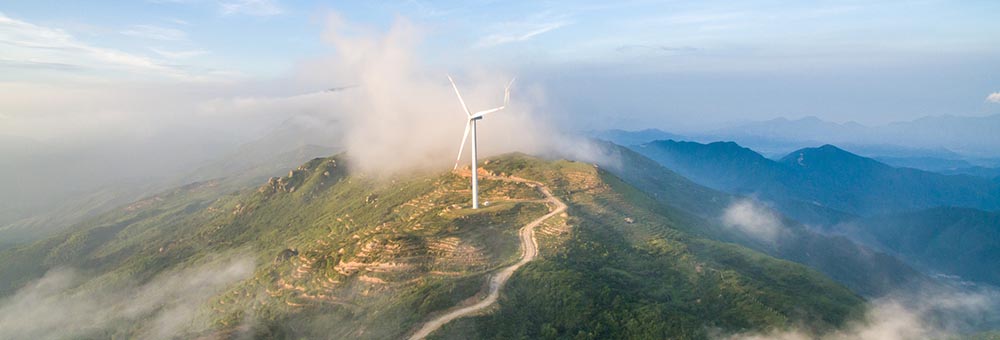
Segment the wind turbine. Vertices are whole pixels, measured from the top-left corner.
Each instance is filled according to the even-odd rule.
[[[466,128],[463,137],[453,170],[457,169],[465,145],[471,130],[471,161],[472,183],[472,197],[473,209],[479,209],[478,193],[477,156],[477,144],[476,121],[480,120],[487,114],[503,110],[507,105],[509,101],[510,89],[515,79],[513,79],[505,85],[504,104],[500,107],[472,113],[464,101],[453,79],[448,74],[448,78],[467,116]]]

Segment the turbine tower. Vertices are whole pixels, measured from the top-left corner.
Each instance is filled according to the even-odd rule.
[[[453,170],[457,169],[465,145],[471,130],[471,153],[472,197],[473,209],[479,209],[478,194],[477,153],[477,144],[476,121],[480,120],[487,114],[503,110],[507,105],[509,101],[510,89],[514,81],[514,79],[507,83],[505,87],[504,102],[502,106],[495,108],[472,113],[464,101],[453,79],[448,74],[448,78],[452,85],[464,111],[467,115],[466,127]]]

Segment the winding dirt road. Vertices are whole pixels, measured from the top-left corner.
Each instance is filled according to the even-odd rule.
[[[548,188],[539,182],[513,177],[488,177],[491,179],[533,184],[545,195],[548,202],[554,204],[556,208],[547,214],[527,224],[519,230],[519,236],[521,243],[522,255],[520,261],[499,271],[490,278],[488,294],[486,298],[472,305],[454,309],[425,323],[420,329],[408,339],[412,340],[423,339],[450,321],[475,313],[491,305],[497,301],[500,291],[514,272],[525,264],[535,259],[538,253],[537,244],[535,237],[535,228],[546,220],[562,212],[567,208],[566,204],[551,194]]]

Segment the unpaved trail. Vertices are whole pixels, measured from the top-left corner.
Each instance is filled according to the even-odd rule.
[[[551,194],[548,188],[541,183],[515,177],[497,177],[489,176],[490,179],[533,184],[545,195],[548,202],[554,204],[556,208],[547,214],[530,222],[520,229],[519,236],[521,243],[522,255],[520,261],[499,271],[491,277],[489,284],[489,291],[486,298],[472,305],[454,309],[425,323],[420,329],[408,339],[412,340],[423,339],[450,321],[475,313],[491,305],[497,301],[500,291],[514,272],[525,264],[535,259],[538,253],[537,244],[535,237],[535,228],[546,220],[562,212],[567,208],[566,204]]]

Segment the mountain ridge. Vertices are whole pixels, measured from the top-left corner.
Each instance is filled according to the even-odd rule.
[[[157,278],[182,267],[196,267],[210,256],[248,248],[255,263],[247,277],[220,287],[221,293],[196,303],[199,317],[176,333],[186,336],[293,338],[319,336],[366,338],[399,337],[428,314],[454,305],[481,289],[486,274],[516,259],[516,228],[548,210],[532,201],[541,198],[531,187],[486,179],[481,182],[481,195],[492,204],[474,212],[467,208],[467,180],[452,173],[415,174],[404,178],[378,178],[352,173],[349,157],[316,158],[280,177],[274,177],[256,188],[219,196],[211,195],[218,182],[202,182],[136,202],[39,242],[0,251],[0,294],[8,296],[26,293],[20,286],[58,266],[79,267],[84,285],[72,289],[108,295],[105,289],[138,280],[152,284],[165,281]],[[589,332],[601,338],[631,333],[633,337],[706,337],[704,325],[735,331],[809,324],[819,333],[858,317],[864,300],[849,290],[813,270],[742,247],[687,233],[704,222],[675,217],[628,184],[592,164],[567,161],[550,161],[514,154],[489,159],[482,168],[492,174],[528,178],[546,183],[558,197],[569,205],[566,218],[558,216],[540,225],[540,257],[514,274],[494,314],[462,319],[441,329],[442,334],[475,334],[496,337],[536,337],[553,332],[567,336]],[[146,335],[159,312],[145,311],[139,315],[108,314],[110,319],[90,325],[75,335],[134,336]],[[0,332],[18,331],[5,337],[43,337],[53,330],[0,327]],[[568,295],[586,295],[571,307],[557,311],[546,310]],[[626,322],[631,318],[668,320],[651,329]],[[530,319],[508,318],[510,310]],[[60,302],[71,309],[73,300]]]

